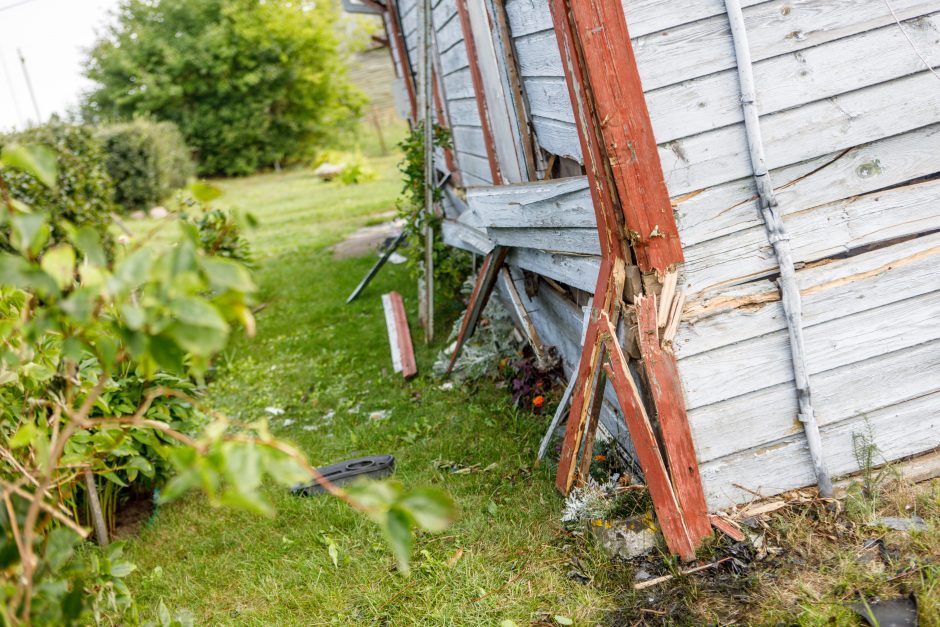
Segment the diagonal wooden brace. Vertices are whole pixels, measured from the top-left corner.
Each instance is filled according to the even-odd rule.
[[[486,256],[480,269],[457,337],[456,344],[446,371],[447,375],[451,373],[465,343],[473,334],[481,314],[487,303],[499,276],[499,271],[503,264],[508,253],[508,247],[497,246]]]
[[[625,422],[636,450],[637,459],[643,471],[646,483],[653,501],[657,517],[669,549],[686,560],[694,559],[696,543],[691,536],[674,486],[661,454],[657,440],[638,389],[628,368],[627,361],[619,344],[614,326],[604,314],[598,324],[600,336],[605,344],[610,362],[604,366],[612,384],[622,411]]]

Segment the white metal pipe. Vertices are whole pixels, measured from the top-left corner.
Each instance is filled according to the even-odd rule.
[[[820,493],[824,497],[832,497],[832,485],[823,450],[821,438],[812,403],[811,387],[806,362],[803,332],[801,299],[789,240],[779,209],[766,161],[756,102],[756,90],[746,28],[740,0],[725,0],[736,56],[747,141],[755,180],[759,196],[759,206],[769,239],[774,249],[780,272],[778,283],[787,324],[792,362],[799,406],[798,417],[804,429]]]

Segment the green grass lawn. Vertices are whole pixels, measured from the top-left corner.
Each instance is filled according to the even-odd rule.
[[[238,340],[218,361],[219,374],[208,390],[212,405],[246,421],[263,416],[268,405],[285,409],[285,415],[272,419],[277,434],[298,444],[318,466],[359,455],[391,453],[397,458],[396,477],[409,486],[437,486],[452,494],[461,509],[458,522],[446,533],[417,538],[410,579],[395,573],[393,558],[375,526],[331,497],[299,498],[271,488],[277,516],[269,519],[210,506],[198,495],[159,509],[154,521],[128,544],[129,558],[140,566],[130,581],[143,620],[154,619],[161,601],[172,609],[189,608],[199,624],[277,625],[362,624],[497,625],[508,618],[521,625],[565,615],[579,624],[592,624],[616,605],[625,577],[580,540],[563,531],[558,519],[560,501],[548,469],[533,469],[535,450],[548,418],[514,410],[507,392],[486,381],[445,391],[429,371],[438,346],[416,346],[420,375],[407,384],[392,372],[380,294],[395,289],[404,295],[411,321],[417,321],[415,284],[402,266],[387,266],[357,302],[345,306],[344,300],[373,262],[372,257],[336,261],[326,247],[383,213],[392,211],[400,185],[393,157],[372,160],[380,175],[374,182],[348,187],[320,182],[306,170],[222,182],[225,203],[256,214],[261,226],[249,235],[255,252],[261,301],[268,305],[258,316],[257,337]],[[456,475],[435,468],[435,459],[480,466],[477,472]],[[583,585],[566,578],[576,553],[592,582]],[[444,338],[459,305],[441,303],[439,337]],[[334,565],[327,550],[332,541],[338,550],[338,565]],[[384,419],[369,418],[376,411],[388,412]],[[423,335],[413,323],[413,337]]]

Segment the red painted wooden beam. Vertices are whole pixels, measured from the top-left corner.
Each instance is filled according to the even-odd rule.
[[[674,354],[661,346],[657,323],[657,310],[655,299],[651,297],[639,296],[635,303],[638,327],[638,337],[643,366],[657,413],[665,451],[674,485],[685,516],[690,535],[696,543],[712,533],[703,491],[699,468],[684,403],[684,395]]]
[[[503,183],[502,177],[495,149],[495,142],[489,118],[488,107],[485,96],[485,88],[478,62],[478,55],[472,29],[466,0],[456,0],[457,7],[467,52],[470,72],[484,137],[484,142],[488,161],[494,185],[499,185]]]
[[[660,277],[684,259],[632,47],[620,0],[549,0],[597,219],[602,261],[595,292],[592,319],[582,353],[555,486],[567,494],[574,482],[578,455],[585,430],[592,427],[589,419],[591,404],[601,402],[603,391],[594,388],[605,351],[612,354],[616,339],[604,346],[604,338],[617,323],[623,294],[625,265],[635,258],[642,272],[654,272]],[[652,494],[658,516],[680,517],[683,524],[660,520],[670,548],[688,559],[702,538],[711,532],[674,355],[660,347],[654,310],[651,325],[644,310],[639,312],[639,334],[646,339],[646,375],[654,389],[653,402],[664,433],[669,491],[663,486]],[[655,437],[634,441],[639,454],[649,461],[660,452]],[[608,366],[606,372],[622,388],[617,396],[624,404],[624,376]],[[582,455],[581,471],[589,466],[583,457],[592,454],[586,445]]]
[[[610,362],[605,369],[614,389],[633,443],[636,450],[637,459],[642,469],[646,483],[651,495],[658,520],[669,549],[687,560],[694,558],[696,545],[690,536],[677,494],[661,455],[658,443],[638,389],[629,370],[627,360],[622,351],[614,328],[607,316],[602,316],[598,324],[605,339]]]

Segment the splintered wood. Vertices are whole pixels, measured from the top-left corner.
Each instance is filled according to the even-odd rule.
[[[402,373],[405,379],[413,377],[417,372],[416,364],[411,336],[401,295],[395,291],[382,296],[383,305],[389,340],[393,367],[393,371]]]
[[[663,534],[671,551],[688,560],[693,558],[698,545],[711,531],[674,354],[663,347],[663,340],[676,332],[683,302],[677,291],[678,277],[674,269],[684,259],[622,6],[619,0],[551,0],[550,7],[580,142],[595,215],[601,257],[592,310],[573,389],[570,412],[555,485],[564,494],[584,478],[590,465],[594,433],[607,377],[612,382],[646,479]],[[636,319],[636,333],[628,334],[637,344],[662,436],[659,442],[616,335],[616,326],[624,313]],[[655,285],[648,297],[635,279],[640,272]],[[639,269],[627,273],[634,258]],[[635,280],[625,294],[628,275]],[[624,300],[634,304],[624,312]],[[662,304],[657,312],[656,293]]]

